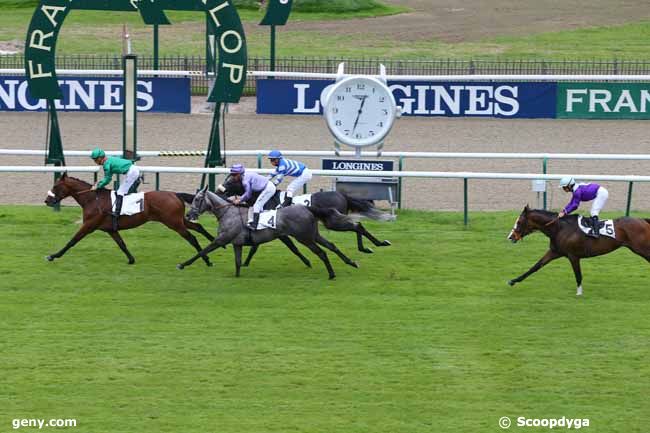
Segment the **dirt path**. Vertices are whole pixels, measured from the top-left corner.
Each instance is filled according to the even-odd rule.
[[[461,2],[454,0],[384,0],[388,3],[407,6],[413,9],[413,13],[377,18],[316,23],[308,22],[289,22],[286,29],[295,29],[331,32],[383,39],[389,38],[401,41],[438,39],[446,42],[475,41],[485,38],[503,35],[522,35],[592,26],[614,25],[650,19],[650,8],[645,0],[579,0],[569,1],[547,0],[468,0]]]
[[[398,121],[386,145],[386,150],[403,151],[607,153],[647,153],[650,146],[647,123],[642,121],[509,120],[495,119],[403,118]],[[259,116],[249,113],[255,102],[247,98],[241,106],[232,109],[226,120],[227,149],[248,149],[273,148],[303,150],[332,150],[332,140],[321,117]],[[204,150],[207,146],[211,116],[197,114],[189,115],[139,114],[139,146],[140,150]],[[73,113],[59,113],[66,149],[90,149],[96,145],[118,150],[121,146],[121,114]],[[531,190],[531,181],[476,181],[469,182],[469,202],[471,210],[517,209],[527,203],[536,204],[537,196]],[[410,180],[404,182],[404,203],[407,208],[446,210],[462,210],[462,180]],[[3,132],[0,148],[19,148],[42,149],[45,135],[45,115],[38,113],[0,113],[0,128]],[[541,173],[541,161],[491,160],[445,160],[406,160],[406,170],[518,172]],[[19,203],[39,204],[43,201],[52,181],[52,174],[2,174],[0,178],[0,204]],[[650,175],[650,162],[586,162],[550,161],[549,173],[618,174]],[[200,176],[163,174],[161,188],[179,191],[192,191],[199,185]],[[203,159],[186,157],[173,159],[155,158],[144,159],[140,165],[201,166]],[[611,194],[608,209],[624,210],[627,184],[607,184]],[[650,209],[650,184],[634,186],[634,209]],[[43,158],[0,157],[0,165],[42,165]],[[560,207],[569,199],[551,184],[549,198],[553,207]],[[311,191],[331,187],[331,182],[322,178],[311,183]],[[68,158],[67,165],[90,165],[88,159]],[[253,157],[227,161],[256,165]],[[311,167],[320,167],[320,159],[304,159]],[[149,176],[145,190],[154,189],[153,176]],[[91,181],[92,176],[78,175]]]

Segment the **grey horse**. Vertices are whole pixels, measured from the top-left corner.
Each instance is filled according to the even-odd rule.
[[[196,194],[187,217],[190,221],[195,221],[199,215],[210,210],[217,218],[219,222],[219,229],[216,238],[206,248],[190,259],[177,265],[178,270],[190,265],[199,258],[205,257],[212,251],[228,244],[233,244],[235,254],[236,276],[240,275],[241,262],[243,246],[253,246],[268,242],[278,238],[291,236],[307,247],[322,260],[327,269],[330,280],[336,277],[327,255],[319,246],[323,246],[338,255],[343,262],[358,269],[357,263],[348,258],[332,243],[320,235],[318,228],[318,218],[327,225],[350,224],[349,218],[333,209],[318,209],[307,206],[291,206],[277,210],[276,229],[267,229],[252,231],[246,227],[248,208],[238,207],[228,201],[209,191],[206,187]]]

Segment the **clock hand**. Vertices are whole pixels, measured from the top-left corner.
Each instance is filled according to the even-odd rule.
[[[361,100],[362,100],[357,116],[354,123],[353,129],[351,134],[353,134],[358,124],[359,119],[362,112],[362,109],[365,103],[367,96],[363,96]]]

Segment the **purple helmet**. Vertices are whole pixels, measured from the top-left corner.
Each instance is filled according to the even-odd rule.
[[[243,165],[241,164],[233,164],[235,165],[231,166],[230,171],[231,174],[243,174],[245,171],[245,169]]]

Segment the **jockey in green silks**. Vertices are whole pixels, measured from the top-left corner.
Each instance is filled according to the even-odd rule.
[[[117,231],[119,215],[120,215],[123,201],[123,196],[128,194],[132,186],[137,182],[140,175],[140,171],[132,161],[114,156],[107,157],[104,151],[100,148],[96,148],[91,152],[91,157],[97,165],[102,165],[104,170],[105,176],[92,187],[93,190],[106,187],[112,180],[114,174],[126,175],[124,179],[121,183],[116,193],[115,209],[112,213],[113,219],[113,231]]]

